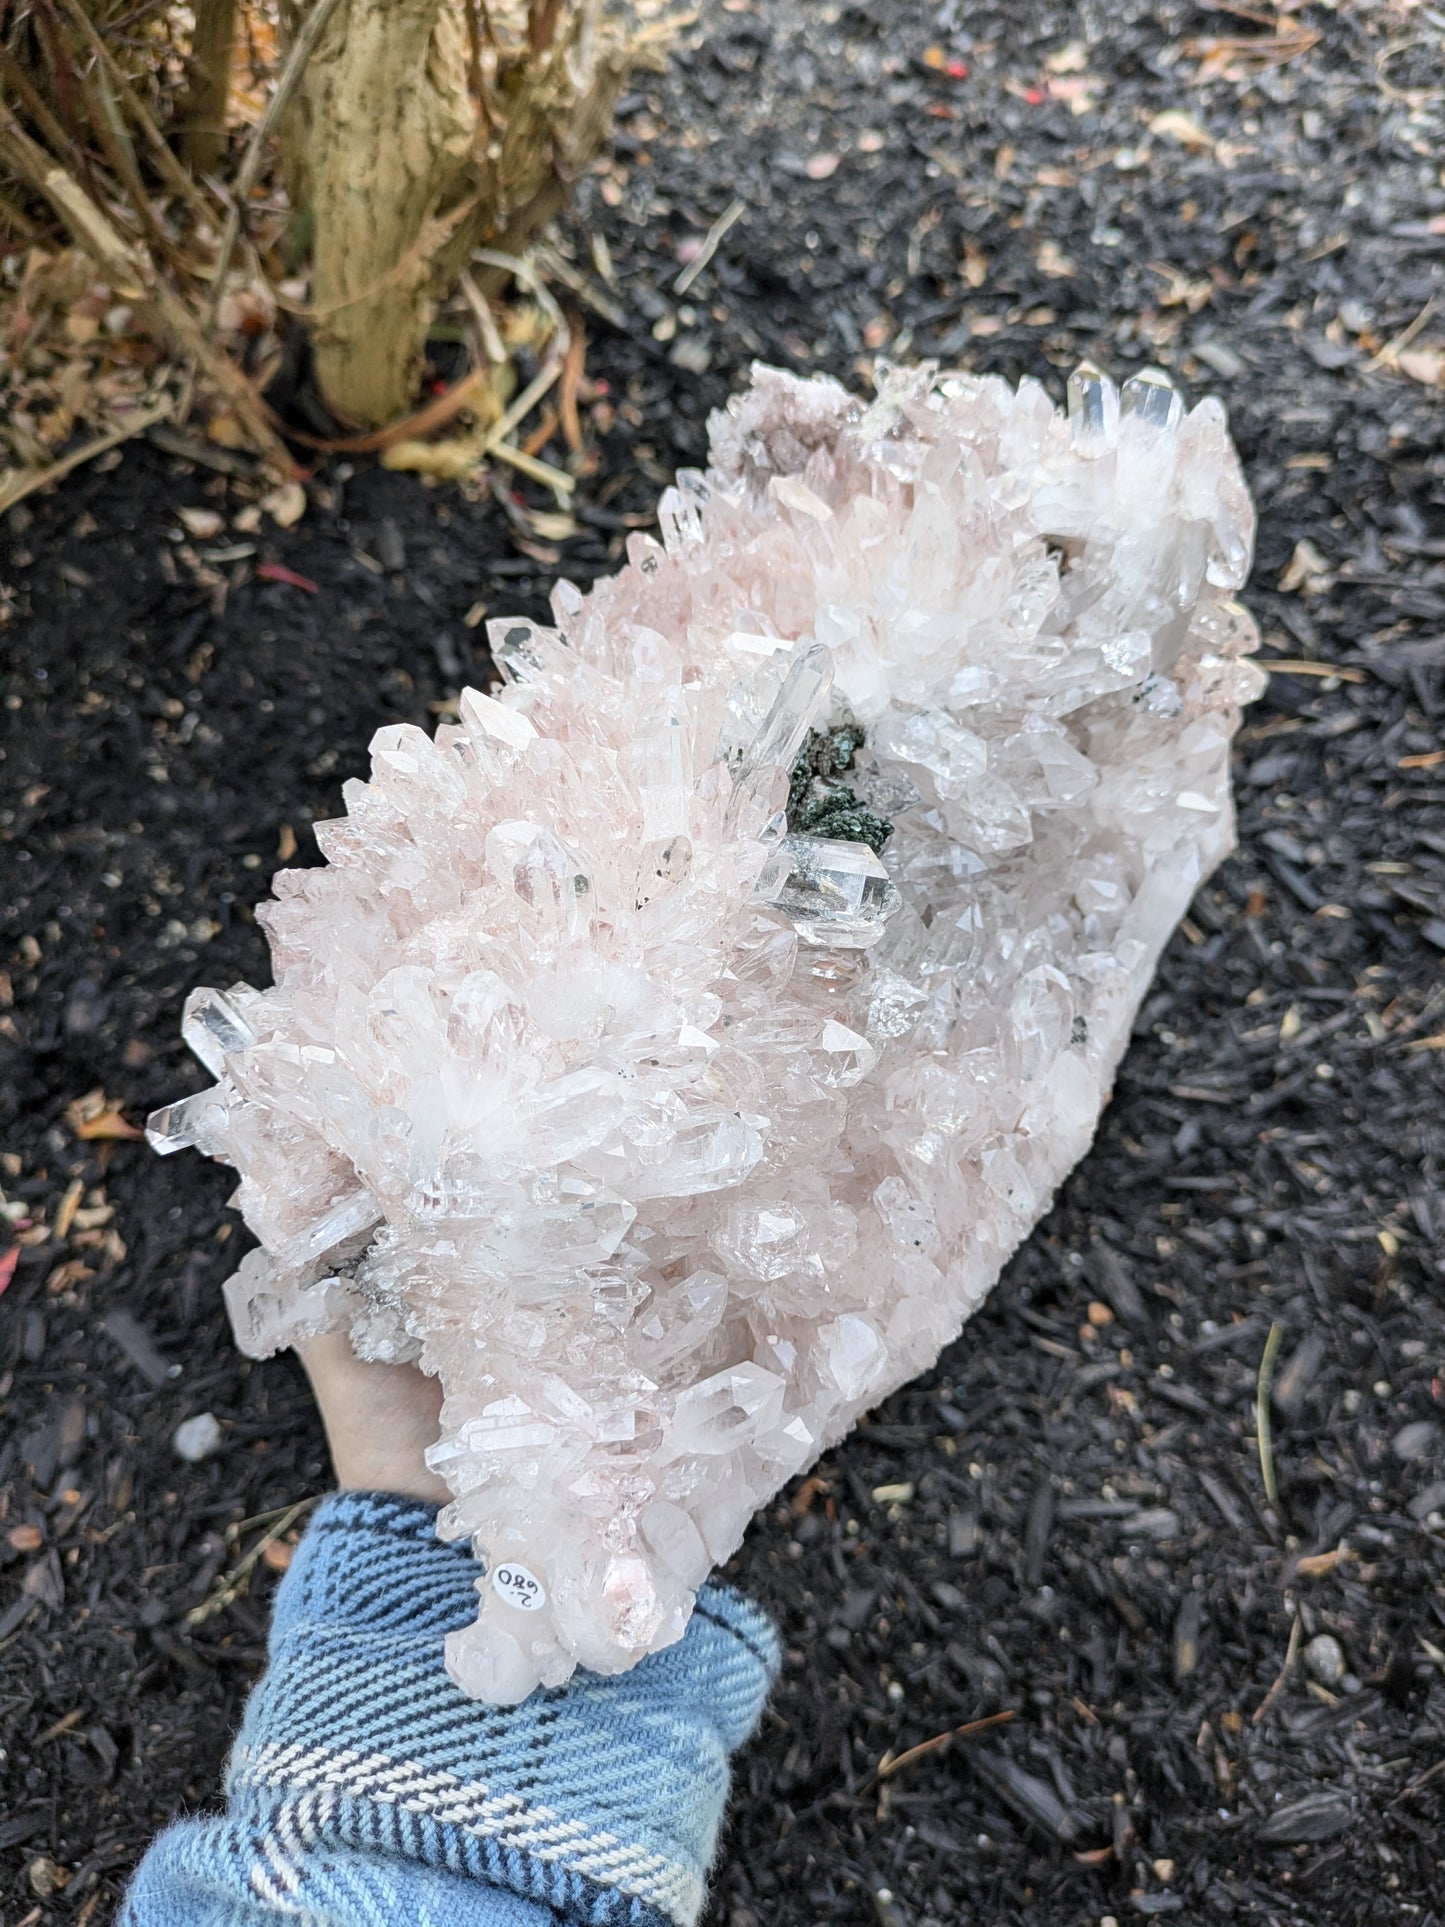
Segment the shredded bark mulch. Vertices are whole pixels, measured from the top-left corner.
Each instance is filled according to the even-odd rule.
[[[1253,602],[1277,670],[1238,743],[1241,850],[1202,891],[1163,965],[1094,1148],[962,1340],[759,1519],[732,1571],[778,1614],[789,1659],[761,1737],[745,1756],[708,1918],[717,1927],[1087,1926],[1153,1916],[1283,1923],[1439,1922],[1445,1801],[1445,1380],[1441,1064],[1445,1041],[1445,465],[1439,289],[1445,234],[1437,22],[1417,8],[1302,5],[1275,16],[1132,0],[1105,7],[719,0],[668,73],[624,102],[619,138],[561,245],[614,413],[571,540],[521,539],[499,506],[360,465],[323,469],[297,526],[196,538],[177,511],[239,508],[247,482],[170,446],[134,443],[0,524],[4,748],[0,830],[0,1180],[21,1242],[0,1310],[0,1911],[31,1926],[105,1919],[131,1865],[168,1816],[215,1799],[226,1742],[262,1660],[270,1586],[327,1475],[319,1426],[292,1361],[250,1365],[231,1348],[218,1291],[241,1246],[225,1173],[190,1157],[162,1164],[126,1133],[153,1105],[200,1083],[176,1036],[186,989],[265,975],[254,909],[279,861],[316,861],[310,820],[332,815],[378,724],[435,718],[461,684],[488,676],[475,609],[540,614],[552,580],[601,572],[753,356],[850,378],[875,351],[1061,382],[1085,353],[1122,375],[1150,362],[1226,399],[1262,513]],[[222,1443],[193,1466],[170,1443],[180,1421],[211,1412]],[[743,205],[683,294],[674,284],[734,201]],[[1256,1437],[1262,1373],[1273,1446]]]

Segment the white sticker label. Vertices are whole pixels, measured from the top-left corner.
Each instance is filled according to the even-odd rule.
[[[494,1570],[492,1581],[494,1590],[506,1603],[523,1611],[536,1611],[546,1604],[546,1592],[540,1581],[525,1567],[510,1561],[499,1566]]]

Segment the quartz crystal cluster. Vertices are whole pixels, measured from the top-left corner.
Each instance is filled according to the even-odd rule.
[[[1088,366],[1071,377],[1065,414],[1038,384],[882,368],[873,403],[765,368],[713,424],[709,471],[683,473],[660,501],[661,542],[633,534],[626,568],[585,595],[561,582],[550,629],[519,619],[490,625],[500,693],[463,692],[455,724],[380,730],[369,779],[344,785],[346,817],[317,826],[325,867],[282,872],[264,909],[276,986],[193,993],[183,1033],[217,1083],[151,1120],[158,1150],[192,1146],[239,1169],[238,1205],[259,1243],[226,1288],[239,1343],[257,1357],[325,1329],[345,1329],[363,1356],[417,1361],[446,1391],[432,1465],[455,1494],[439,1525],[479,1554],[479,1619],[448,1642],[452,1675],[472,1695],[508,1703],[583,1666],[613,1672],[679,1637],[705,1573],[734,1550],[754,1509],[954,1337],[1089,1141],[1155,960],[1203,877],[1232,846],[1229,739],[1258,683],[1252,622],[1234,600],[1249,567],[1254,516],[1218,403],[1186,408],[1160,374],[1114,386]]]

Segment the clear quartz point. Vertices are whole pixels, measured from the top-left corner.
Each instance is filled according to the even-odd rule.
[[[774,850],[757,884],[757,897],[788,917],[801,938],[809,944],[847,949],[869,948],[882,937],[887,920],[901,907],[902,898],[879,859],[866,844],[790,834]]]
[[[1069,377],[1067,387],[1069,423],[1074,442],[1083,450],[1095,449],[1101,452],[1110,445],[1117,433],[1120,408],[1119,392],[1114,383],[1095,366],[1087,362],[1081,364]]]
[[[488,644],[494,663],[507,683],[526,685],[539,680],[543,674],[541,643],[556,640],[556,633],[524,618],[490,620],[487,625]]]
[[[744,755],[736,776],[736,792],[745,792],[770,779],[778,769],[789,770],[831,690],[834,677],[832,657],[827,647],[815,644],[805,649],[792,663],[755,739]]]
[[[357,1192],[337,1200],[307,1231],[304,1247],[304,1256],[308,1261],[319,1259],[378,1224],[382,1215],[375,1200],[366,1192]]]
[[[1136,418],[1152,428],[1171,432],[1177,430],[1184,418],[1185,410],[1182,398],[1166,373],[1156,368],[1147,368],[1124,382],[1120,398],[1120,414],[1126,418]]]
[[[219,1087],[212,1087],[184,1099],[178,1100],[151,1113],[146,1122],[146,1138],[151,1147],[161,1155],[170,1155],[180,1150],[194,1148],[209,1156],[217,1155],[216,1132],[225,1123],[226,1112]]]
[[[709,491],[705,477],[698,470],[682,469],[677,472],[675,487],[664,491],[658,505],[658,521],[664,537],[664,544],[670,553],[679,553],[701,542],[703,533],[701,511],[709,499]]]
[[[192,992],[186,1000],[182,1022],[182,1039],[207,1070],[219,1078],[224,1074],[226,1054],[243,1050],[256,1042],[256,1034],[231,999],[217,990],[203,987]]]

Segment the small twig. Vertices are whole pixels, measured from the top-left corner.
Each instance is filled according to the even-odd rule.
[[[579,317],[574,327],[565,359],[559,403],[560,419],[566,441],[573,454],[581,452],[583,439],[578,403],[578,395],[584,368],[587,343],[585,334]]]
[[[564,359],[558,355],[550,359],[487,433],[480,451],[483,457],[503,443],[512,431],[550,390],[560,377],[564,366]]]
[[[1365,364],[1365,372],[1371,372],[1382,366],[1396,364],[1399,356],[1425,325],[1436,308],[1438,297],[1432,294],[1414,319],[1401,333],[1385,344],[1373,358]]]
[[[85,1708],[81,1706],[73,1709],[57,1720],[38,1736],[38,1744],[42,1745],[49,1744],[69,1731],[85,1717]]]
[[[32,245],[41,241],[43,230],[5,195],[0,194],[0,233],[8,226],[26,245]]]
[[[884,1782],[905,1767],[920,1758],[945,1749],[956,1739],[970,1736],[1011,1722],[1016,1717],[1013,1709],[1008,1709],[961,1725],[918,1744],[895,1757],[885,1753],[876,1770],[876,1778]]]
[[[248,1532],[256,1528],[269,1526],[289,1513],[297,1502],[291,1502],[286,1505],[270,1509],[262,1513],[244,1518],[225,1527],[224,1535],[229,1542],[236,1544]],[[312,1500],[304,1503],[316,1502]]]
[[[1256,1395],[1256,1432],[1258,1452],[1266,1499],[1271,1506],[1277,1505],[1278,1495],[1273,1449],[1271,1407],[1270,1403],[1273,1372],[1282,1337],[1282,1325],[1273,1322],[1267,1337],[1258,1372]]]
[[[64,130],[15,58],[4,45],[0,43],[0,73],[11,88],[43,139],[54,154],[66,154],[74,145],[72,137]]]
[[[83,60],[77,56],[74,72],[82,90],[91,126],[133,206],[135,216],[151,247],[159,254],[173,255],[173,250],[160,219],[145,190],[130,138],[104,63],[97,61],[88,74]]]
[[[486,0],[471,0],[487,43],[495,53],[498,47],[497,37]]]
[[[196,363],[220,392],[267,461],[276,464],[283,475],[291,473],[295,464],[271,425],[265,406],[244,374],[219,349],[183,297],[159,273],[143,244],[125,240],[80,184],[29,138],[4,100],[0,98],[0,149],[17,173],[48,200],[76,243],[95,260],[117,293],[152,301],[177,350]]]
[[[310,58],[341,0],[318,0],[304,22],[290,50],[267,106],[251,137],[236,178],[231,205],[211,273],[210,317],[213,324],[224,289],[225,277],[238,240],[246,202],[260,174],[264,162],[267,143],[301,81]]]
[[[130,82],[78,0],[61,0],[63,4],[115,86],[120,98],[155,155],[157,167],[173,190],[209,216],[210,211],[195,181],[178,162],[143,101]]]
[[[1269,658],[1259,660],[1259,666],[1268,673],[1330,678],[1350,684],[1365,683],[1368,679],[1364,671],[1332,663],[1303,659]]]
[[[506,438],[563,375],[571,347],[571,330],[560,307],[529,261],[498,250],[478,249],[472,258],[486,265],[503,269],[527,286],[554,326],[548,359],[533,381],[520,393],[486,435],[479,451],[479,461],[493,454],[522,473],[551,487],[564,507],[576,484],[570,476],[507,443]]]
[[[61,35],[52,0],[38,0],[32,14],[34,30],[42,45],[55,90],[60,115],[70,130],[70,137],[55,150],[58,156],[73,156],[78,169],[90,191],[96,191],[96,183],[90,168],[90,157],[86,149],[84,127],[72,94],[71,58]]]
[[[1401,1790],[1390,1803],[1392,1805],[1420,1791],[1435,1778],[1445,1772],[1445,1759],[1442,1759],[1429,1768],[1415,1780]]]
[[[22,471],[0,484],[0,516],[34,492],[64,477],[76,469],[165,419],[171,412],[171,402],[167,400],[138,414],[121,426],[88,442],[41,470]]]
[[[1400,89],[1386,79],[1384,70],[1387,64],[1400,54],[1420,45],[1428,44],[1422,36],[1397,41],[1381,50],[1375,57],[1373,62],[1380,88],[1387,98],[1410,102],[1413,96],[1424,96],[1425,89]]]
[[[534,55],[543,55],[549,51],[554,40],[561,9],[561,0],[530,0],[528,11],[528,33],[530,48]]]
[[[102,62],[97,62],[94,71],[95,92],[99,109],[120,157],[119,171],[132,196],[146,202],[144,207],[137,206],[137,213],[147,227],[162,233],[160,221],[145,195],[134,144],[120,108],[120,102],[107,68]],[[89,109],[90,97],[87,86],[87,104]],[[101,134],[101,128],[96,124],[96,133]]]
[[[682,270],[673,283],[673,292],[680,296],[686,293],[710,262],[725,235],[746,211],[746,202],[736,198],[708,231],[697,254]]]
[[[282,1538],[298,1518],[318,1501],[318,1495],[297,1502],[276,1515],[274,1523],[257,1541],[231,1571],[220,1579],[205,1600],[186,1614],[185,1623],[189,1626],[199,1625],[231,1604],[245,1592],[253,1569],[269,1545]]]
[[[466,13],[467,18],[469,79],[486,132],[490,132],[492,121],[489,104],[486,97],[486,86],[481,54],[481,25],[477,0],[467,0]]]
[[[489,303],[465,268],[459,278],[459,287],[476,327],[482,350],[487,360],[494,365],[503,364],[509,359]]]
[[[129,29],[146,21],[162,10],[167,0],[141,0],[141,4],[133,8],[128,12],[107,22],[107,31],[116,37],[128,33]]]
[[[521,445],[523,453],[530,457],[536,457],[552,438],[559,427],[560,417],[556,406],[550,403],[542,412],[537,422]]]
[[[1258,1725],[1263,1719],[1284,1685],[1295,1663],[1302,1636],[1302,1617],[1297,1613],[1293,1623],[1283,1664],[1278,1675],[1260,1705],[1252,1716],[1252,1724]]]
[[[537,247],[536,257],[549,274],[558,280],[617,330],[626,331],[630,325],[626,312],[593,282],[553,250],[545,247]]]
[[[558,498],[559,506],[568,507],[575,487],[575,480],[563,471],[507,443],[491,443],[486,450],[488,456],[497,458],[530,478],[550,487]]]
[[[553,347],[555,354],[564,355],[569,337],[568,324],[559,305],[532,263],[522,257],[498,249],[482,248],[474,252],[472,260],[506,271],[528,288],[553,324],[555,336]]]

